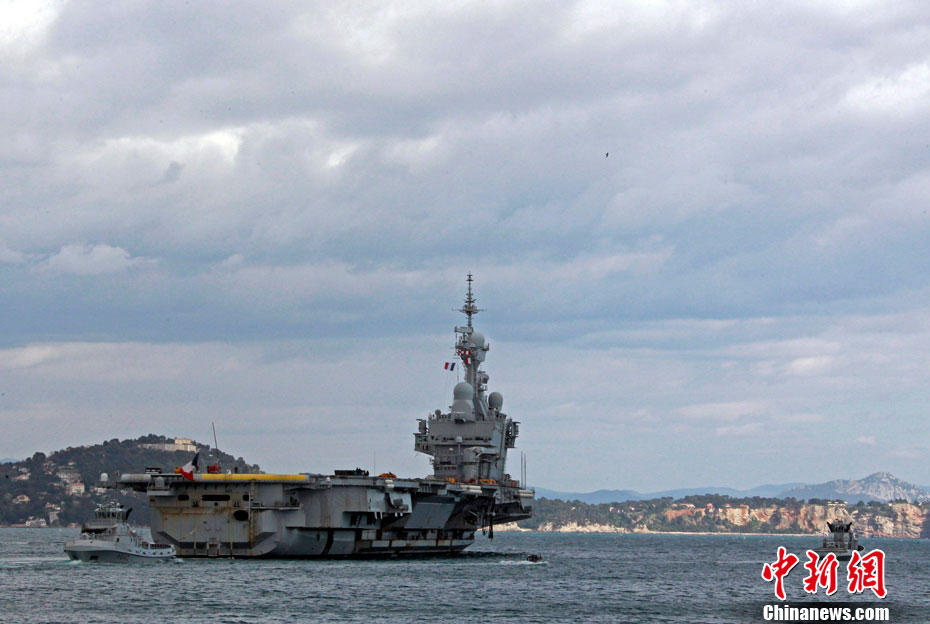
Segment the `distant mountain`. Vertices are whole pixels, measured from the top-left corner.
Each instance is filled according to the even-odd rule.
[[[918,503],[930,501],[930,493],[924,488],[901,480],[887,472],[877,472],[859,480],[837,480],[815,485],[803,485],[782,491],[778,496],[782,498],[793,497],[799,500],[805,500],[814,498],[823,499],[843,500],[849,503],[877,501],[886,502],[897,500],[905,500]]]
[[[540,487],[535,487],[536,497],[554,500],[573,501],[577,500],[587,504],[600,504],[614,502],[625,502],[631,500],[640,500],[641,494],[631,490],[599,490],[587,493],[578,493],[555,491]]]
[[[643,493],[631,490],[608,490],[604,489],[586,493],[579,493],[556,491],[539,487],[535,487],[537,499],[543,497],[554,500],[572,501],[577,500],[587,504],[597,505],[606,503],[656,499],[667,497],[677,499],[689,496],[709,494],[730,496],[735,498],[772,497],[787,489],[803,485],[799,483],[787,483],[785,484],[766,484],[747,490],[738,490],[733,488],[714,486],[687,488]]]

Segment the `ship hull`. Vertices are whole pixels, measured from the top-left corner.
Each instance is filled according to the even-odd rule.
[[[174,552],[162,554],[148,554],[118,547],[117,545],[105,540],[77,540],[66,544],[65,551],[70,560],[88,562],[119,563],[165,561],[175,558]]]
[[[346,477],[317,475],[206,475],[196,475],[193,481],[169,475],[124,475],[121,482],[150,497],[152,539],[175,546],[179,557],[303,558],[308,557],[362,557],[457,554],[473,543],[476,532],[503,523],[531,517],[533,492],[508,484],[462,484],[422,479],[395,479],[361,476]]]

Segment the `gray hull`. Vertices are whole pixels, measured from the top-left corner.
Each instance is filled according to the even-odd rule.
[[[174,546],[181,557],[350,557],[456,553],[472,545],[476,531],[492,529],[494,525],[530,517],[533,492],[514,486],[495,484],[470,485],[422,479],[405,480],[362,476],[286,475],[197,475],[194,482],[174,475],[124,475],[121,480],[126,485],[148,494],[151,508],[151,529],[154,540]]]
[[[66,545],[65,552],[71,560],[90,562],[123,563],[136,562],[166,561],[174,558],[174,553],[151,554],[120,548],[116,545],[105,541],[87,540],[79,540]]]

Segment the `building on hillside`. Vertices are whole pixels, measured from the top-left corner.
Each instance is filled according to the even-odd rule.
[[[15,504],[23,504],[28,503],[31,501],[30,497],[24,494],[21,494],[14,498],[12,502]]]
[[[25,523],[25,528],[45,528],[48,526],[46,520],[43,518],[38,518],[30,517]]]
[[[13,480],[16,481],[26,481],[30,479],[30,473],[26,472],[27,473],[20,474],[14,477]]]
[[[85,487],[83,483],[79,482],[73,483],[68,483],[65,489],[67,494],[72,495],[83,495],[85,492]]]
[[[139,447],[155,450],[173,452],[177,451],[190,452],[197,452],[197,447],[191,439],[186,438],[176,437],[173,443],[148,443],[140,444]]]
[[[81,476],[79,472],[72,470],[60,470],[57,474],[58,479],[65,483],[73,483],[81,481]]]

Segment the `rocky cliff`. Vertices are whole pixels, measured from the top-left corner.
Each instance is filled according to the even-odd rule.
[[[896,503],[873,503],[852,505],[835,502],[800,502],[795,500],[765,499],[757,497],[749,499],[733,499],[723,496],[695,496],[675,501],[666,499],[597,505],[541,499],[536,502],[534,518],[519,523],[519,528],[525,530],[568,532],[681,532],[744,533],[787,533],[822,534],[827,522],[837,519],[852,521],[860,537],[888,537],[909,538],[930,537],[930,504]]]

